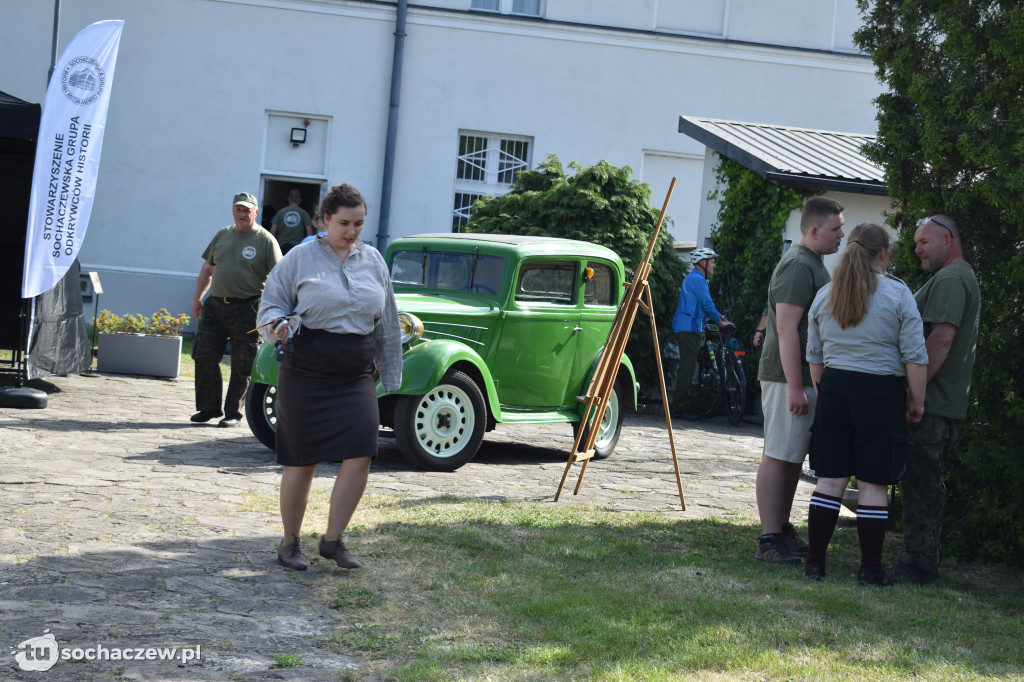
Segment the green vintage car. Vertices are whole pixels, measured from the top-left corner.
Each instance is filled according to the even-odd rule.
[[[451,233],[419,235],[396,240],[385,250],[403,329],[403,379],[401,389],[386,396],[378,382],[377,388],[383,437],[393,434],[404,457],[414,465],[434,470],[453,471],[471,460],[479,449],[485,432],[502,423],[568,423],[578,430],[585,405],[576,398],[586,392],[624,294],[625,275],[621,259],[610,249],[587,242],[543,237]],[[277,362],[274,345],[264,344],[258,353],[246,399],[247,420],[256,437],[269,448],[274,447]],[[595,458],[609,457],[619,437],[625,407],[636,407],[637,386],[631,361],[623,355],[614,391],[596,437]]]

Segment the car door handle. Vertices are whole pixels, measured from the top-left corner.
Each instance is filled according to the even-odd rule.
[[[574,334],[579,332],[583,330],[582,326],[576,325],[575,325],[572,330]]]

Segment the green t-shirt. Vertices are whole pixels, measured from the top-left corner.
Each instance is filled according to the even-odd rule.
[[[777,265],[770,281],[768,296],[768,317],[765,337],[763,344],[758,377],[759,381],[787,382],[781,360],[776,321],[776,307],[778,303],[786,303],[804,308],[798,328],[803,385],[812,386],[808,363],[805,358],[808,322],[808,310],[819,289],[829,282],[831,278],[820,256],[801,244],[795,244],[785,253]]]
[[[962,419],[966,417],[980,315],[980,291],[974,272],[966,262],[958,261],[947,265],[935,273],[916,294],[915,298],[925,326],[925,337],[929,334],[933,323],[948,323],[956,326],[956,332],[947,357],[940,369],[927,384],[924,408],[927,413],[954,419]]]
[[[300,207],[293,207],[289,206],[277,212],[274,217],[273,222],[277,229],[276,237],[280,245],[295,245],[301,242],[307,235],[306,228],[312,224],[312,220],[307,212]]]
[[[203,254],[203,259],[213,267],[213,275],[210,290],[212,297],[246,298],[262,294],[264,284],[269,273],[281,258],[281,250],[273,235],[258,224],[251,231],[239,232],[232,226],[224,227],[217,232]]]

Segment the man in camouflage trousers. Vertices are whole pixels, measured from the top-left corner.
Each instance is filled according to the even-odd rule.
[[[964,261],[959,230],[954,220],[944,215],[936,215],[919,222],[915,237],[916,251],[925,270],[934,274],[915,296],[925,326],[926,344],[929,359],[924,414],[919,424],[908,423],[907,467],[901,483],[904,518],[904,549],[897,564],[888,572],[893,581],[914,584],[930,584],[938,578],[938,566],[941,559],[941,526],[945,497],[944,475],[959,434],[959,424],[966,416],[980,313],[980,292],[973,269]]]
[[[235,224],[219,229],[203,254],[204,262],[198,278],[192,308],[199,327],[192,355],[195,362],[195,385],[197,413],[190,417],[191,422],[204,423],[223,415],[217,426],[226,427],[238,426],[241,418],[242,403],[260,337],[253,330],[265,282],[270,271],[282,257],[280,248],[275,238],[255,221],[258,211],[256,199],[251,193],[242,192],[234,196],[232,210]],[[231,344],[231,375],[221,411],[222,381],[220,363],[229,339]],[[204,303],[203,296],[209,291],[210,295]]]

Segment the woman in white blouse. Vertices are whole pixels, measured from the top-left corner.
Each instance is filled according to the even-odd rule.
[[[277,552],[282,565],[304,571],[310,563],[301,550],[300,533],[316,465],[325,462],[341,462],[334,484],[326,530],[319,540],[318,553],[347,569],[361,566],[343,543],[343,534],[365,489],[372,458],[376,456],[379,418],[373,371],[376,366],[384,391],[391,392],[401,385],[402,356],[397,311],[386,263],[380,253],[359,239],[368,210],[364,199],[355,188],[345,183],[336,187],[324,198],[319,211],[326,234],[292,248],[269,275],[258,315],[266,339],[287,344],[278,375],[276,447],[277,463],[285,466],[280,489],[280,509],[285,533]]]
[[[890,585],[882,566],[882,552],[888,517],[887,486],[901,479],[906,460],[906,421],[919,421],[922,416],[928,357],[924,342],[923,325],[913,296],[905,283],[884,273],[889,259],[889,236],[882,227],[865,223],[855,227],[834,271],[832,282],[820,289],[808,312],[808,338],[806,355],[817,394],[809,462],[819,478],[808,511],[809,550],[804,575],[817,580],[825,576],[825,553],[837,522],[842,495],[852,475],[856,478],[859,490],[857,525],[862,557],[858,577],[859,585]]]

